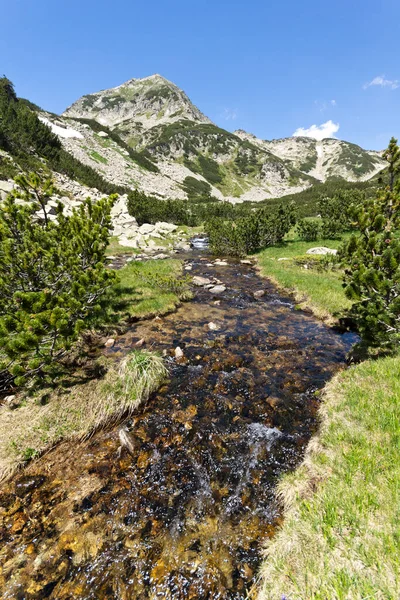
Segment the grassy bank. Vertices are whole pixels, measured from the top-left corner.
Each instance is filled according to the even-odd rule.
[[[278,492],[284,508],[284,519],[282,527],[275,537],[267,543],[259,583],[252,596],[258,600],[397,600],[400,596],[400,464],[398,459],[400,446],[400,357],[365,362],[339,374],[325,387],[320,415],[321,424],[319,433],[309,444],[304,461],[300,468],[282,479]],[[257,255],[261,273],[272,279],[281,287],[293,292],[301,307],[311,308],[316,315],[332,324],[349,305],[342,289],[340,271],[321,269],[306,252],[312,246],[336,248],[340,242],[328,240],[307,243],[292,239],[280,247],[269,248]]]
[[[386,358],[375,362],[367,361],[336,376],[326,389],[320,414],[322,423],[319,434],[309,445],[304,463],[295,473],[285,476],[278,489],[285,508],[283,527],[275,538],[267,545],[257,600],[359,600],[363,599],[396,600],[400,597],[400,464],[399,460],[400,440],[400,358]]]
[[[103,378],[98,377],[84,383],[71,385],[71,379],[66,379],[64,387],[61,383],[56,390],[42,390],[37,394],[25,396],[18,407],[12,410],[6,406],[0,407],[0,480],[9,475],[28,460],[37,456],[61,440],[82,439],[97,429],[108,425],[133,411],[140,403],[148,398],[149,394],[158,388],[166,373],[162,358],[146,351],[135,351],[120,363],[104,363],[109,368]],[[84,373],[76,372],[75,377],[84,379]]]
[[[190,296],[187,285],[187,281],[182,275],[182,261],[175,259],[167,259],[163,260],[150,260],[143,262],[130,262],[118,272],[119,281],[115,286],[115,300],[113,308],[116,318],[120,320],[122,316],[129,319],[136,318],[142,318],[166,313],[175,309],[182,299],[188,299]]]
[[[342,284],[340,271],[318,268],[318,262],[322,257],[306,255],[308,249],[317,246],[323,246],[334,249],[338,248],[340,241],[336,240],[321,240],[317,242],[305,242],[294,240],[290,240],[279,246],[267,248],[257,255],[258,264],[262,275],[271,279],[280,287],[293,293],[300,308],[308,308],[318,317],[333,325],[341,313],[350,306],[350,302],[345,296]]]

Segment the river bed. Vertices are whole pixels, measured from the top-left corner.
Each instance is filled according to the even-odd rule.
[[[291,298],[278,293],[272,284],[259,276],[253,266],[234,260],[222,261],[194,252],[186,261],[187,273],[227,287],[223,292],[196,286],[194,299],[167,316],[134,324],[107,352],[117,359],[131,350],[139,340],[145,339],[145,347],[163,353],[170,375],[168,382],[126,422],[136,450],[118,457],[118,428],[100,432],[84,443],[64,443],[36,461],[0,490],[0,588],[3,600],[78,600],[183,599],[244,600],[256,577],[263,540],[273,535],[281,519],[281,511],[275,497],[276,482],[283,472],[294,469],[301,461],[306,445],[317,427],[318,391],[345,364],[346,354],[355,340],[354,334],[339,334],[293,306]],[[178,345],[184,356],[175,358]]]

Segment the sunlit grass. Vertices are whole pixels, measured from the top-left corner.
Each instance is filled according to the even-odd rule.
[[[341,272],[337,270],[323,270],[312,268],[306,268],[298,263],[301,258],[306,265],[306,260],[319,259],[306,254],[307,250],[313,247],[320,246],[337,249],[342,241],[338,240],[320,240],[316,242],[307,242],[292,240],[280,246],[268,247],[257,255],[258,262],[262,275],[270,278],[279,286],[293,293],[300,308],[310,308],[315,315],[331,323],[335,322],[340,315],[351,305],[350,301],[346,298],[342,284]]]
[[[175,309],[182,299],[190,298],[185,281],[182,277],[182,261],[175,259],[168,259],[164,260],[151,260],[140,262],[130,262],[118,272],[119,282],[115,287],[115,293],[116,301],[114,309],[118,315],[124,314],[129,318],[137,318],[167,313]]]
[[[285,509],[283,527],[272,542],[267,545],[257,600],[274,600],[285,598],[292,600],[360,600],[370,598],[381,600],[397,600],[400,596],[400,460],[400,357],[362,363],[340,374],[327,386],[323,405],[320,412],[322,421],[320,433],[309,445],[304,464],[294,473],[284,477],[279,490]]]

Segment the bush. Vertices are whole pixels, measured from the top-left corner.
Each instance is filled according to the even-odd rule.
[[[369,200],[355,211],[355,219],[358,233],[350,238],[341,251],[341,256],[345,264],[345,293],[354,303],[350,312],[356,321],[364,343],[387,350],[399,347],[400,336],[400,183],[398,176],[400,169],[400,151],[396,141],[393,137],[384,155],[389,164],[390,181],[388,186],[380,191],[375,199]]]
[[[116,276],[104,266],[111,221],[110,214],[113,198],[105,199],[93,204],[89,199],[68,218],[63,213],[63,206],[59,204],[55,221],[49,213],[47,203],[54,190],[50,180],[43,181],[35,174],[15,178],[19,188],[9,195],[3,204],[0,214],[0,342],[2,357],[1,367],[3,380],[10,382],[14,377],[16,385],[21,385],[31,378],[43,375],[61,361],[82,330],[91,326],[102,314],[102,307],[107,291]],[[23,205],[16,203],[21,198],[28,202]],[[40,219],[36,214],[40,208]]]
[[[235,221],[227,222],[223,219],[212,219],[206,223],[206,228],[210,241],[210,248],[213,253],[237,256],[242,256],[259,251],[267,247],[281,242],[286,234],[295,223],[294,207],[290,205],[286,207],[281,207],[274,214],[264,208],[239,218]]]
[[[323,238],[330,239],[336,239],[340,238],[342,233],[350,230],[354,228],[353,219],[354,211],[355,207],[361,205],[365,200],[365,194],[359,190],[346,191],[339,191],[331,198],[322,198],[319,203],[319,209],[322,219],[322,226],[321,230]]]
[[[304,219],[299,221],[297,225],[297,231],[299,236],[301,240],[308,241],[316,241],[320,234],[320,224],[316,221],[312,221]]]

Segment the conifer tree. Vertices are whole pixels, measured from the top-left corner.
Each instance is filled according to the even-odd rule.
[[[389,182],[387,187],[379,191],[376,198],[367,201],[355,210],[355,220],[358,230],[343,247],[342,255],[345,265],[345,294],[354,301],[351,312],[357,323],[364,342],[369,346],[374,346],[389,350],[399,346],[400,340],[400,180],[398,176],[400,171],[400,151],[396,140],[392,138],[384,155],[388,162]]]
[[[101,316],[102,306],[106,293],[114,279],[114,274],[105,268],[105,250],[108,242],[111,223],[110,212],[114,198],[103,199],[94,203],[88,198],[71,216],[65,216],[61,202],[57,208],[56,221],[48,218],[47,201],[52,189],[52,182],[31,174],[27,177],[16,178],[20,187],[7,197],[0,210],[0,368],[3,380],[15,378],[16,385],[23,384],[28,378],[50,372],[55,363],[63,359],[82,330],[89,327]]]

